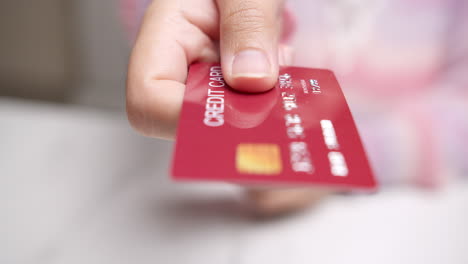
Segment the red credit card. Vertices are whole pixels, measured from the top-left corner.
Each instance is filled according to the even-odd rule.
[[[188,78],[177,134],[176,144],[172,167],[172,177],[176,180],[184,180],[199,181],[203,180],[233,182],[244,184],[322,185],[347,189],[361,188],[372,189],[377,186],[357,130],[345,98],[333,73],[328,70],[293,67],[281,67],[279,81],[274,89],[260,94],[249,94],[237,92],[228,87],[223,78],[219,64],[200,63],[191,66]]]

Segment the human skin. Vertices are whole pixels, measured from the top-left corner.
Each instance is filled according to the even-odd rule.
[[[294,29],[290,14],[285,7],[282,0],[154,0],[148,7],[131,55],[128,72],[126,97],[128,119],[133,127],[143,135],[151,137],[170,139],[174,138],[183,98],[189,65],[197,61],[221,62],[224,78],[233,89],[245,92],[256,93],[269,90],[276,84],[280,64],[290,64],[292,60],[290,48],[283,43]],[[324,192],[307,189],[297,189],[247,188],[247,194],[256,213],[272,215],[293,211],[306,206],[322,197]]]

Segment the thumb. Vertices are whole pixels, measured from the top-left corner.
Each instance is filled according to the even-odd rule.
[[[220,16],[220,43],[221,61],[223,70],[223,74],[227,83],[233,88],[240,91],[249,92],[262,92],[270,89],[275,85],[278,75],[278,44],[280,33],[282,0],[217,0]]]

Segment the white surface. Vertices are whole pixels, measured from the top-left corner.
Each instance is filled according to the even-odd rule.
[[[337,196],[327,200],[318,207],[292,217],[268,221],[255,220],[247,216],[240,203],[241,195],[237,188],[223,184],[201,185],[174,184],[168,180],[167,169],[171,153],[172,143],[140,137],[131,130],[122,114],[113,114],[75,108],[37,104],[0,98],[0,190],[2,195],[0,235],[0,263],[61,263],[113,264],[126,263],[240,263],[244,264],[270,263],[360,263],[423,264],[439,263],[468,264],[468,184],[459,183],[439,192],[429,193],[406,188],[385,190],[374,196]]]

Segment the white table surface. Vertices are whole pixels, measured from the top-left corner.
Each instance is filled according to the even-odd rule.
[[[222,184],[174,184],[168,178],[167,171],[173,143],[141,137],[130,129],[123,114],[59,105],[52,105],[0,98],[0,182],[2,219],[0,223],[0,263],[102,264],[139,263],[207,263],[220,264],[297,263],[430,264],[434,263],[468,264],[468,183],[457,182],[438,192],[428,192],[405,187],[383,190],[374,196],[336,196],[327,200],[318,207],[288,218],[266,221],[256,220],[248,216],[240,203],[241,193],[236,187]]]

